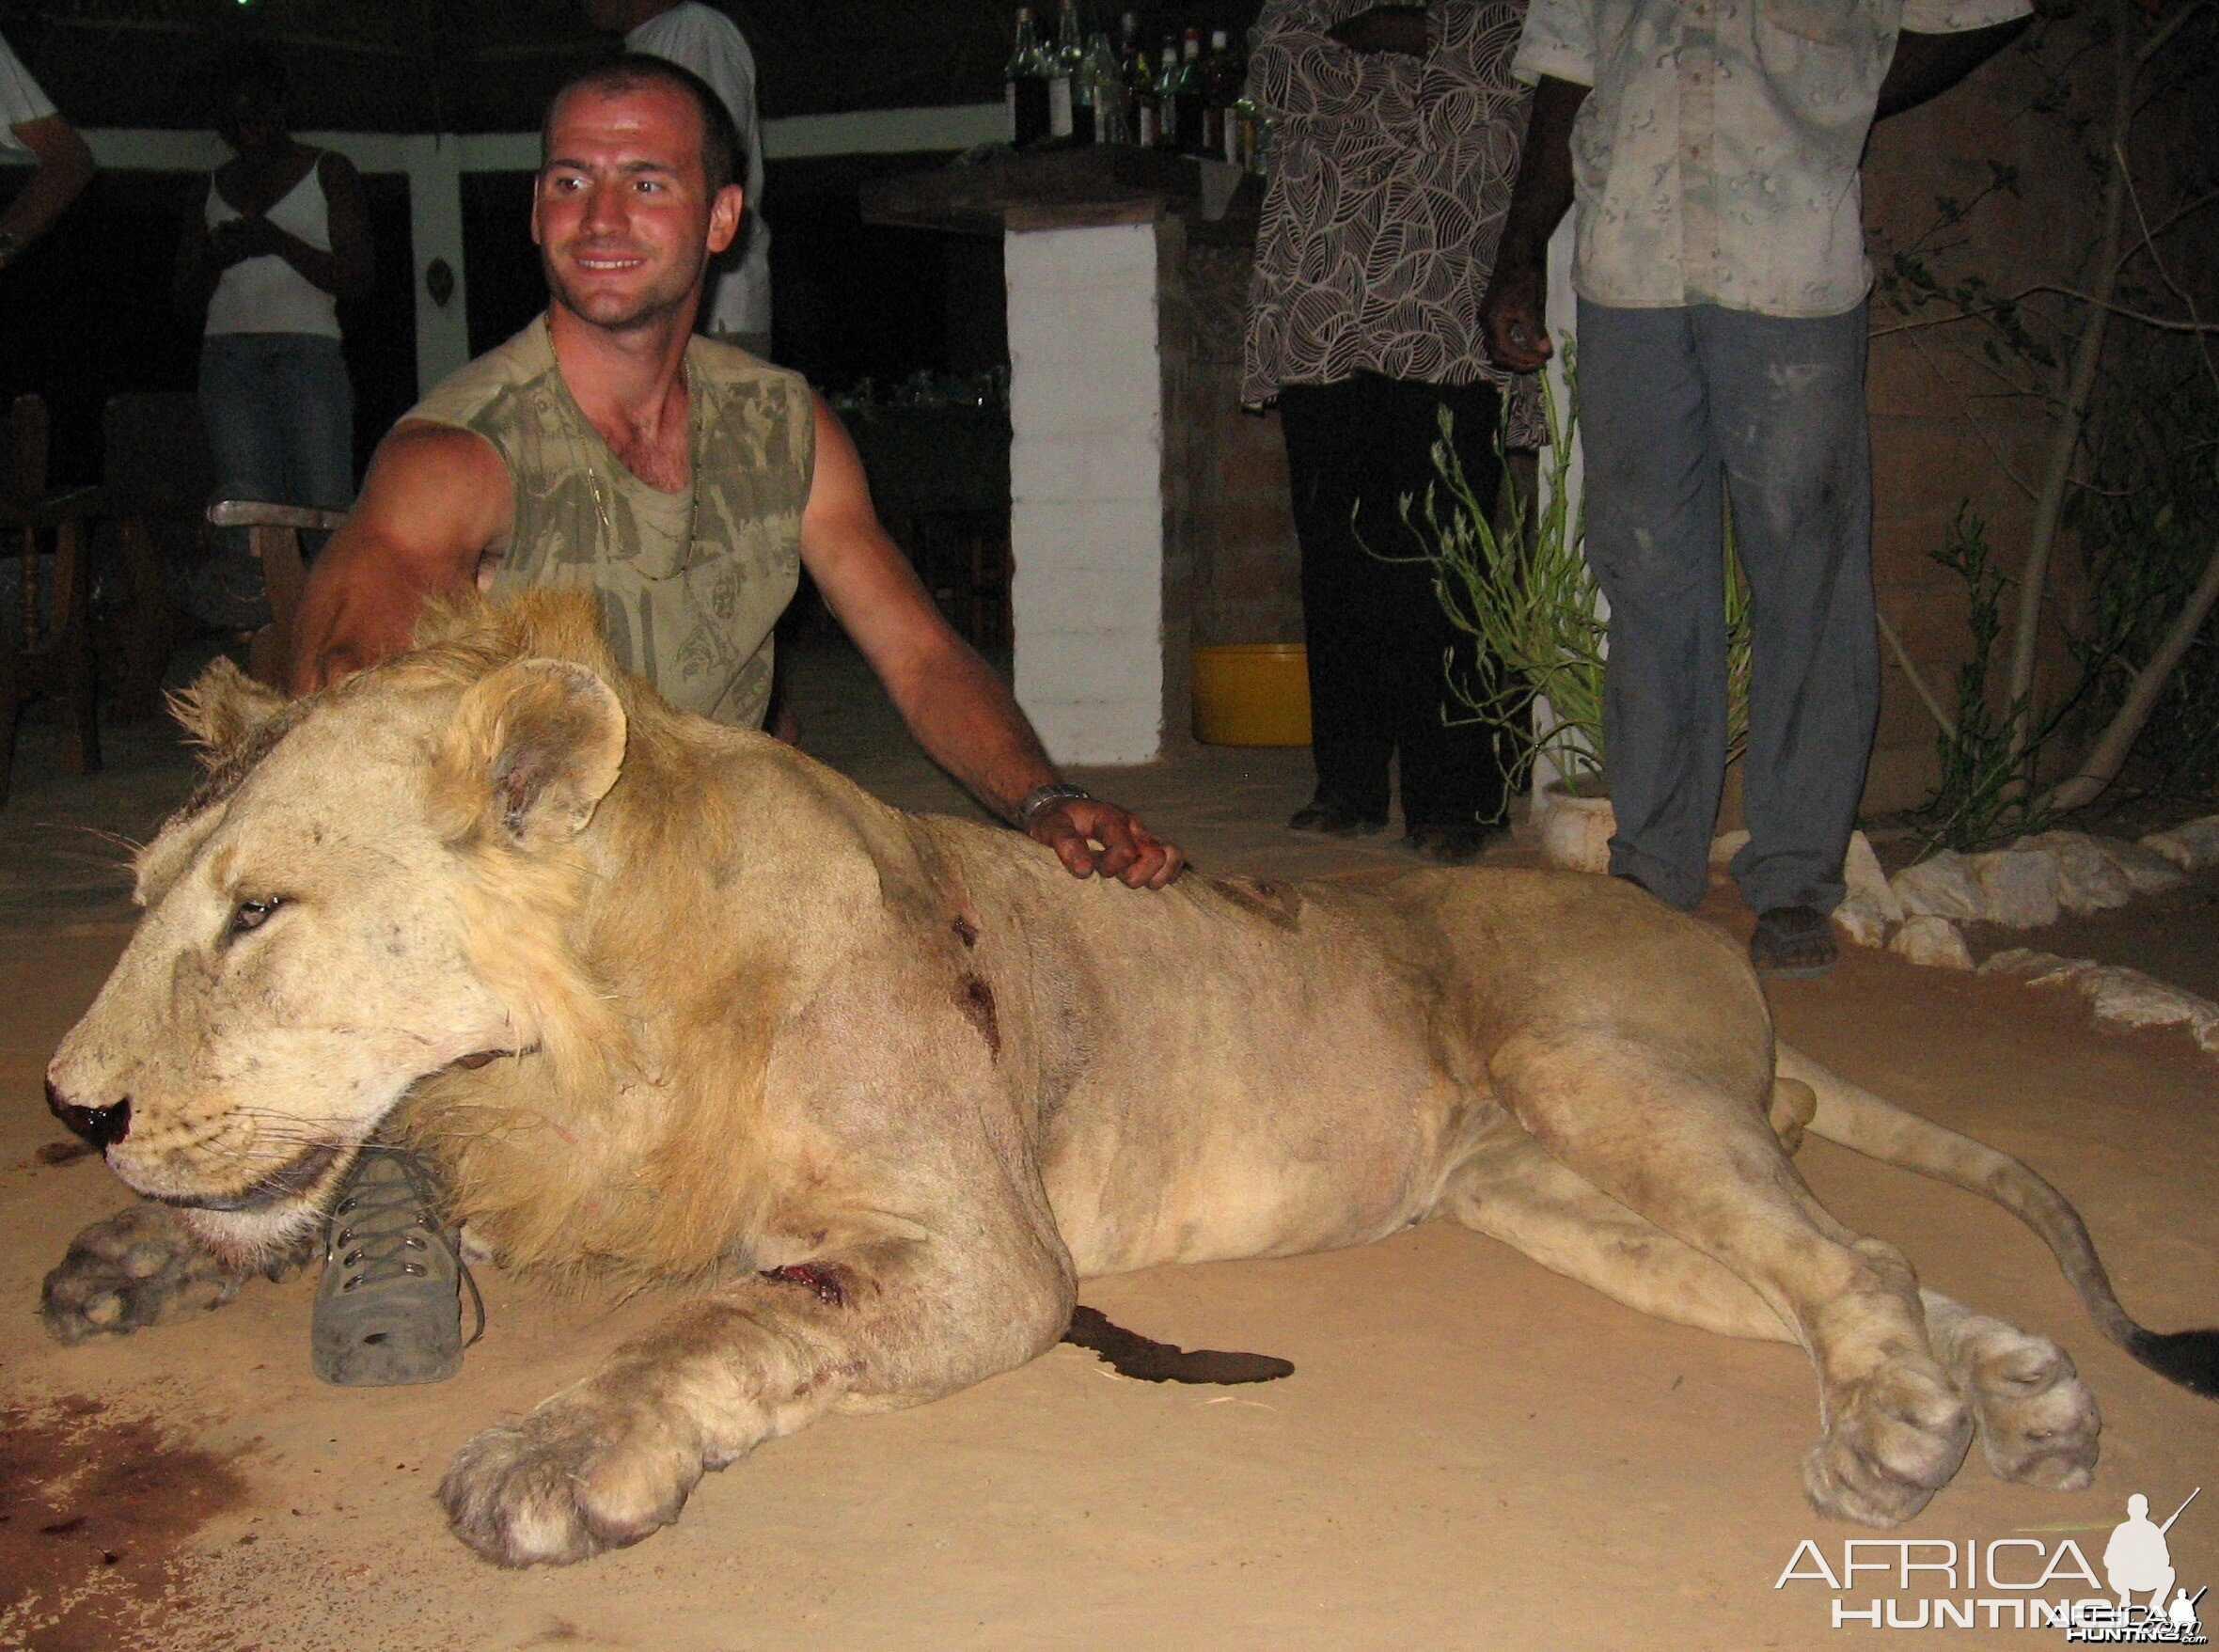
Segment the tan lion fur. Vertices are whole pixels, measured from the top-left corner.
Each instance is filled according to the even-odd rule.
[[[581,1558],[673,1519],[699,1475],[825,1413],[918,1403],[1022,1363],[1062,1333],[1078,1279],[1172,1262],[1275,1255],[1367,1242],[1445,1215],[1643,1310],[1732,1334],[1802,1343],[1815,1364],[1824,1432],[1802,1466],[1815,1505],[1875,1526],[1909,1518],[1956,1470],[1975,1429],[1997,1472],[2037,1485],[2085,1485],[2097,1455],[2097,1408],[2061,1349],[1920,1289],[1906,1259],[1828,1215],[1786,1157],[1806,1130],[1990,1194],[2038,1229],[2108,1332],[2183,1381],[2211,1380],[2202,1332],[2154,1340],[2123,1314],[2071,1207],[2017,1160],[1936,1129],[1774,1046],[1762,995],[1733,943],[1620,882],[1531,870],[1431,871],[1294,886],[1192,874],[1157,894],[1069,876],[1046,848],[1004,830],[898,812],[778,742],[675,713],[613,663],[584,595],[543,594],[434,611],[410,653],[286,707],[219,669],[181,699],[181,714],[212,751],[210,780],[140,858],[141,930],[48,1075],[69,1106],[132,1109],[108,1165],[233,1265],[265,1258],[310,1233],[371,1131],[401,1135],[441,1163],[456,1210],[508,1265],[677,1288],[665,1323],[615,1351],[597,1374],[464,1448],[441,1490],[457,1533],[504,1565]],[[48,1297],[56,1335],[84,1334],[63,1293]]]

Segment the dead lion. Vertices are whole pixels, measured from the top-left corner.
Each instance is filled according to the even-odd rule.
[[[462,1214],[509,1264],[671,1282],[680,1298],[655,1330],[618,1349],[592,1377],[464,1446],[441,1488],[456,1532],[498,1563],[570,1562],[639,1539],[675,1518],[700,1476],[826,1412],[917,1405],[1032,1360],[1065,1330],[1078,1280],[1170,1262],[1280,1255],[1367,1242],[1444,1214],[1643,1311],[1737,1336],[1800,1342],[1816,1364],[1825,1430],[1802,1465],[1819,1510],[1881,1527],[1912,1517],[1957,1470],[1975,1432],[1996,1473],[2040,1486],[2085,1486],[2097,1455],[2098,1408],[2061,1349],[1921,1288],[1902,1255],[1830,1217],[1789,1163],[1802,1129],[1990,1196],[2037,1229],[2105,1332],[2178,1382],[2219,1391],[2219,1333],[2150,1334],[2126,1317],[2072,1208],[2022,1164],[1896,1109],[1773,1043],[1763,998],[1735,946],[1621,882],[1534,871],[1442,871],[1298,887],[1193,875],[1161,894],[1071,879],[1044,848],[1012,833],[895,811],[784,746],[674,713],[614,668],[581,601],[542,597],[435,618],[414,652],[309,700],[283,706],[223,667],[203,677],[183,709],[213,757],[208,782],[139,858],[139,931],[49,1072],[56,1110],[104,1143],[110,1168],[214,1256],[172,1265],[163,1300],[118,1282],[97,1315],[68,1263],[49,1283],[48,1322],[67,1338],[149,1322],[181,1295],[222,1296],[247,1267],[296,1248],[372,1128],[400,1129],[438,1157]]]

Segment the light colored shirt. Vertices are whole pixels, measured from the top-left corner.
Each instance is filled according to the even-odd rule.
[[[728,16],[700,0],[685,0],[629,32],[624,40],[629,51],[657,56],[686,69],[707,83],[725,103],[747,150],[743,188],[746,199],[745,248],[738,260],[717,275],[704,305],[703,326],[721,336],[767,334],[771,326],[771,291],[768,254],[771,234],[762,215],[763,168],[756,99],[756,66],[748,41]]]
[[[29,148],[15,133],[13,128],[55,115],[57,111],[6,41],[0,39],[0,148],[27,152]]]
[[[1491,383],[1512,396],[1516,444],[1530,445],[1538,434],[1530,387],[1487,359],[1477,317],[1515,180],[1529,93],[1510,73],[1523,8],[1515,0],[1437,0],[1427,9],[1427,55],[1354,52],[1328,32],[1380,0],[1266,0],[1250,69],[1250,94],[1274,132],[1246,325],[1242,401],[1255,406],[1274,397],[1283,384],[1336,384],[1361,371],[1435,384]]]
[[[1861,305],[1872,279],[1864,246],[1859,163],[1899,30],[1938,35],[1990,26],[2027,14],[2029,0],[1533,0],[1514,67],[1523,81],[1549,77],[1590,87],[1570,136],[1578,211],[1572,283],[1589,302],[1629,308],[1706,304],[1783,317],[1837,316]]]
[[[239,260],[223,271],[210,301],[204,334],[294,334],[341,338],[336,297],[309,281],[280,256],[266,254]],[[320,251],[331,250],[327,202],[321,177],[323,155],[321,151],[300,181],[263,214],[267,221]],[[244,216],[222,194],[212,176],[207,192],[204,215],[210,228]]]

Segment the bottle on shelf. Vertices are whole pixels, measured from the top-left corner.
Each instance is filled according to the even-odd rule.
[[[1089,141],[1100,144],[1119,144],[1131,142],[1119,58],[1105,31],[1095,30],[1088,43],[1082,73],[1082,107],[1091,128]]]
[[[1123,43],[1121,55],[1131,143],[1142,148],[1154,148],[1158,141],[1160,131],[1157,102],[1156,75],[1145,47],[1141,44],[1137,15],[1127,10],[1121,19]]]
[[[1016,12],[1015,42],[1005,76],[1005,94],[1011,144],[1020,149],[1047,134],[1049,120],[1047,56],[1036,36],[1031,7],[1019,7]]]
[[[1238,165],[1236,127],[1233,114],[1241,93],[1242,67],[1229,48],[1227,30],[1212,30],[1209,51],[1203,63],[1204,97],[1202,150],[1207,157]]]
[[[1205,153],[1204,112],[1205,99],[1199,28],[1189,27],[1185,31],[1174,87],[1176,105],[1176,149],[1190,155]]]
[[[1162,45],[1158,69],[1155,80],[1155,93],[1157,126],[1156,147],[1174,150],[1179,145],[1179,111],[1178,95],[1179,69],[1178,46],[1174,39],[1167,37]]]
[[[1076,122],[1079,74],[1083,65],[1083,50],[1075,0],[1061,0],[1056,46],[1048,55],[1047,77],[1049,106],[1049,135],[1062,138],[1078,137]]]

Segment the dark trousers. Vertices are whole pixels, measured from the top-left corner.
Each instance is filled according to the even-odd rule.
[[[1802,905],[1829,911],[1844,897],[1843,863],[1865,779],[1879,704],[1879,661],[1869,556],[1871,496],[1864,384],[1868,325],[1863,306],[1836,318],[1782,319],[1710,307],[1622,310],[1581,301],[1578,311],[1588,559],[1611,605],[1604,749],[1616,821],[1611,870],[1633,874],[1662,899],[1691,909],[1702,897],[1723,780],[1726,743],[1726,651],[1723,619],[1722,489],[1732,506],[1737,555],[1751,592],[1752,656],[1743,803],[1751,837],[1729,869],[1752,910]]]
[[[1466,673],[1474,658],[1473,641],[1449,624],[1434,588],[1434,574],[1399,511],[1403,496],[1417,503],[1439,479],[1431,458],[1443,404],[1454,416],[1454,444],[1476,497],[1491,508],[1501,473],[1496,448],[1499,400],[1494,387],[1437,385],[1365,373],[1331,385],[1285,385],[1279,399],[1300,558],[1318,801],[1378,820],[1388,816],[1390,757],[1397,759],[1405,826],[1501,823],[1506,816],[1506,788],[1493,724],[1475,721],[1449,691],[1449,670]]]

